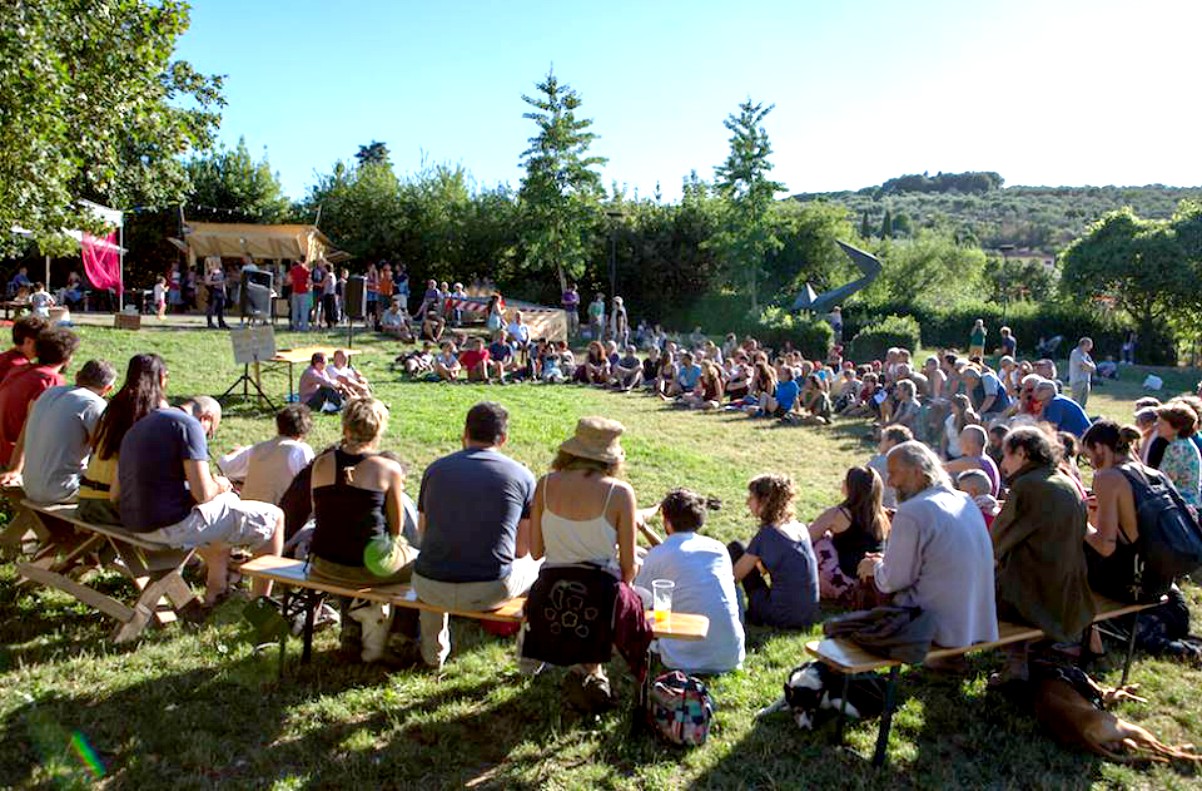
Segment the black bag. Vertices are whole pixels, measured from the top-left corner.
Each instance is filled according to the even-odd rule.
[[[1131,485],[1137,514],[1139,552],[1144,562],[1144,588],[1149,591],[1154,587],[1162,588],[1157,593],[1162,593],[1174,579],[1192,572],[1202,566],[1202,531],[1193,513],[1185,503],[1173,485],[1159,471],[1124,464],[1120,469]]]

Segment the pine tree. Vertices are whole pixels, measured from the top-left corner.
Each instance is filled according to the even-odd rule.
[[[522,100],[535,109],[522,116],[535,122],[539,134],[529,139],[530,146],[522,155],[526,172],[519,194],[525,220],[526,265],[535,270],[555,269],[561,289],[566,287],[566,273],[578,279],[584,272],[588,249],[586,235],[598,209],[598,200],[602,192],[601,176],[591,168],[605,164],[608,159],[588,155],[588,149],[598,135],[589,131],[593,120],[576,117],[583,100],[569,85],[560,83],[552,70],[537,87],[538,93],[535,97],[523,95]]]
[[[893,238],[893,222],[891,210],[886,208],[882,221],[880,232],[880,239]]]
[[[862,213],[860,228],[860,237],[865,240],[871,238],[872,233],[869,221],[868,211],[864,210]]]
[[[758,310],[757,286],[760,267],[766,253],[781,246],[767,218],[777,194],[784,189],[783,185],[767,178],[773,166],[769,160],[772,149],[763,122],[775,105],[755,104],[749,99],[740,105],[738,114],[730,114],[723,124],[731,133],[729,154],[724,164],[715,168],[716,186],[727,207],[726,231],[717,240],[733,273],[745,268],[748,278],[752,311]]]

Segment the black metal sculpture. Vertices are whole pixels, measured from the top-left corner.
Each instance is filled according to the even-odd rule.
[[[793,304],[793,311],[806,310],[816,313],[827,312],[853,294],[871,284],[881,272],[882,264],[876,257],[841,241],[836,242],[853,263],[864,273],[863,277],[835,289],[817,295],[811,284],[807,282]]]

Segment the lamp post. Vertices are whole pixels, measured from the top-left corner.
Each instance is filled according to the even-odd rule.
[[[620,210],[614,209],[610,209],[605,212],[607,217],[611,219],[610,255],[609,260],[610,297],[611,301],[616,295],[616,243],[618,223],[626,214]]]

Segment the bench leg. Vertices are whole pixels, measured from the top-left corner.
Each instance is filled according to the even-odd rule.
[[[883,767],[887,758],[887,748],[896,701],[896,694],[899,681],[900,666],[894,666],[890,671],[889,679],[886,691],[885,704],[872,763],[874,767],[879,768]]]
[[[311,660],[316,611],[323,597],[315,590],[313,595],[306,597],[305,619],[303,630],[302,664],[308,664]]]
[[[1120,687],[1127,686],[1129,674],[1133,659],[1138,628],[1139,616],[1139,611],[1132,613],[1129,631],[1128,641]]]
[[[846,712],[851,674],[849,673],[842,674],[841,695],[841,702],[837,719],[835,738],[835,743],[840,746],[844,744],[844,734],[846,722]]]

